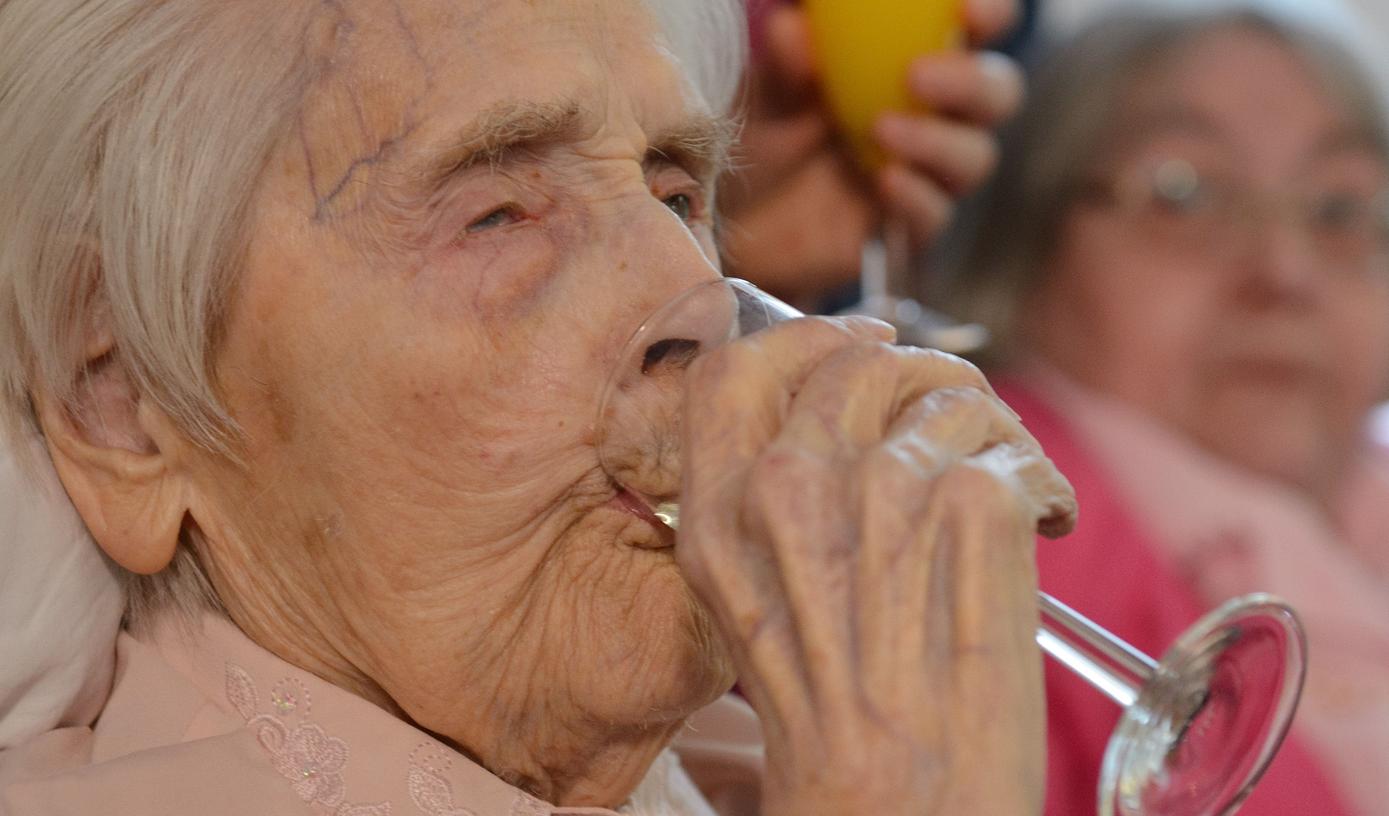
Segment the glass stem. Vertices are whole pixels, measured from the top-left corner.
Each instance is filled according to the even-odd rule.
[[[1036,640],[1043,651],[1080,676],[1122,707],[1127,708],[1137,700],[1140,691],[1157,671],[1157,662],[1046,593],[1038,592],[1041,621]]]
[[[895,305],[905,297],[909,289],[912,268],[909,226],[901,219],[889,217],[882,224],[878,233],[865,241],[861,253],[860,278],[861,302],[864,312],[874,317],[896,323]]]
[[[860,309],[868,315],[882,319],[886,318],[890,300],[888,289],[888,249],[881,233],[880,233],[866,239],[861,249],[860,272]]]

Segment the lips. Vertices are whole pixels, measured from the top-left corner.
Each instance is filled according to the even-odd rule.
[[[625,488],[619,487],[616,495],[609,503],[616,508],[638,518],[650,525],[658,534],[657,539],[649,544],[637,544],[644,549],[665,549],[673,547],[675,543],[675,531],[657,517],[651,505],[643,498]]]

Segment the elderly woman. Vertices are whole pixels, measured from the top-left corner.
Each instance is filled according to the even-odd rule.
[[[1389,139],[1382,96],[1338,29],[1249,7],[1197,12],[1135,11],[1099,24],[1058,49],[1042,66],[990,194],[961,250],[947,307],[989,323],[1000,342],[997,364],[1009,372],[1000,390],[1073,481],[1087,512],[1071,540],[1039,552],[1043,585],[1147,649],[1163,649],[1197,612],[1257,588],[1278,592],[1300,610],[1310,633],[1310,674],[1294,737],[1242,814],[1383,813],[1389,795],[1389,495],[1389,459],[1365,434],[1367,412],[1389,391]],[[1087,691],[1059,674],[1048,675],[1051,771],[1048,813],[1063,816],[1091,812],[1094,774],[1116,712],[1097,709]]]
[[[7,813],[534,814],[593,807],[694,815],[710,810],[667,748],[692,715],[740,680],[766,733],[762,813],[1036,814],[1042,797],[1042,714],[1031,541],[1038,521],[1070,518],[1070,490],[974,369],[953,358],[890,347],[884,327],[867,321],[795,320],[702,356],[688,371],[680,493],[685,519],[677,541],[639,496],[613,484],[594,452],[596,401],[622,347],[644,316],[679,292],[717,276],[710,215],[736,61],[728,56],[741,12],[728,4],[615,0],[393,0],[200,2],[3,0],[0,12],[0,368],[4,416],[17,447],[40,433],[32,479],[51,465],[97,546],[126,574],[129,600],[113,688],[95,725],[54,729],[0,755],[0,809]]]

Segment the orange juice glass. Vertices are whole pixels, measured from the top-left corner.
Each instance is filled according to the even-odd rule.
[[[870,133],[874,120],[885,111],[921,110],[908,92],[906,74],[913,58],[964,44],[962,0],[805,0],[822,81],[830,107],[860,161],[870,169],[881,165],[883,158]]]

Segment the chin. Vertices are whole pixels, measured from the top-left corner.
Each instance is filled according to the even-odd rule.
[[[665,596],[661,610],[633,616],[627,625],[635,627],[634,636],[644,639],[639,649],[647,655],[642,705],[661,719],[682,719],[716,700],[730,689],[736,679],[728,652],[707,611],[695,598],[675,566],[672,558],[671,573],[656,580],[671,582],[662,589]]]
[[[1243,433],[1235,432],[1210,440],[1209,444],[1213,451],[1232,463],[1253,473],[1296,489],[1314,493],[1332,474],[1328,472],[1334,455],[1330,455],[1333,447],[1323,434],[1310,431],[1294,433],[1280,432],[1278,428],[1265,426],[1262,430],[1256,427],[1246,427]]]
[[[559,572],[550,587],[550,597],[569,597],[572,602],[556,605],[548,623],[552,632],[567,634],[551,644],[557,652],[595,667],[596,675],[574,676],[585,688],[572,690],[590,699],[589,714],[604,721],[646,727],[677,722],[717,699],[731,687],[735,678],[726,648],[705,608],[694,596],[676,562],[674,547],[651,525],[628,514],[602,509],[586,517],[583,533],[566,548],[571,566]]]

